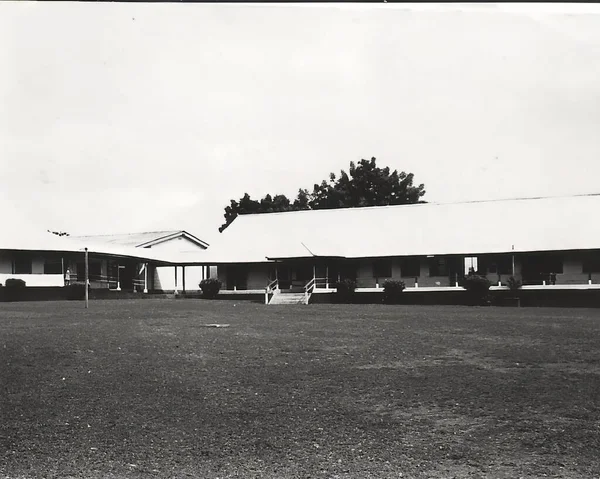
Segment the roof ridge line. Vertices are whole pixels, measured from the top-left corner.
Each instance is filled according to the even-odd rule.
[[[117,236],[128,236],[145,234],[164,233],[173,233],[185,231],[186,230],[158,230],[154,231],[147,231],[127,233],[112,233],[94,234],[72,235],[68,235],[71,237],[94,237]]]
[[[249,214],[240,213],[237,217],[247,217],[261,215],[277,215],[293,213],[301,213],[321,211],[362,210],[377,208],[416,207],[414,206],[437,205],[439,206],[448,205],[495,202],[532,200],[564,198],[587,197],[600,196],[600,193],[583,193],[581,194],[562,194],[550,196],[532,196],[505,198],[454,201],[446,202],[431,202],[413,203],[393,205],[379,205],[351,207],[313,209],[270,212],[248,213]]]

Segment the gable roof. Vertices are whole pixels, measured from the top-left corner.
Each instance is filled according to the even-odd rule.
[[[600,194],[560,197],[524,198],[453,203],[430,203],[407,205],[338,209],[240,215],[223,233],[219,241],[207,253],[205,260],[216,263],[239,262],[263,262],[268,260],[312,256],[341,256],[349,258],[372,257],[496,253],[588,249],[600,249],[600,222],[594,220],[600,210]]]
[[[195,236],[183,230],[170,230],[166,231],[159,231],[135,233],[100,235],[70,236],[79,240],[88,240],[96,243],[143,248],[147,248],[160,243],[179,237],[183,237],[203,248],[207,248],[209,245]]]

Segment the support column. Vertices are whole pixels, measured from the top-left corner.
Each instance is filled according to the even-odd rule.
[[[174,294],[178,294],[177,285],[178,287],[177,274],[177,266],[175,266],[174,275]]]
[[[182,266],[182,291],[185,295],[186,291],[185,274],[185,266],[186,265]]]
[[[326,265],[326,289],[329,289],[329,276],[328,265]]]
[[[148,263],[145,263],[144,266],[144,274],[145,272],[144,281],[144,293],[148,293]]]
[[[89,262],[88,253],[88,249],[86,246],[85,251],[85,308],[88,309],[89,297]]]

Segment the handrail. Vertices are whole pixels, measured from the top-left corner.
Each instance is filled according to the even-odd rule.
[[[267,291],[270,292],[274,291],[274,290],[278,289],[278,279],[276,279],[272,281],[266,286]]]
[[[314,289],[315,285],[315,279],[317,278],[312,278],[305,286],[304,288],[305,292],[309,293],[309,290]]]

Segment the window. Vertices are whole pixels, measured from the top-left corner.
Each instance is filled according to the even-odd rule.
[[[97,281],[101,280],[101,263],[99,262],[90,262],[89,265],[89,277],[90,281]]]
[[[357,265],[353,262],[345,262],[340,265],[338,273],[341,280],[348,279],[357,280]]]
[[[508,275],[512,274],[512,255],[491,255],[484,257],[480,258],[479,273],[484,274],[488,273],[495,274]]]
[[[101,262],[88,262],[88,273],[90,281],[97,281],[101,280]],[[78,262],[76,266],[77,266],[77,281],[85,282],[85,262]]]
[[[538,254],[526,255],[522,257],[522,273],[524,277],[530,278],[534,278],[552,273],[563,274],[563,260],[560,254],[550,253],[540,253]]]
[[[18,257],[13,262],[13,274],[32,274],[32,262],[30,258]]]
[[[448,270],[447,263],[445,258],[439,258],[435,257],[430,259],[429,266],[429,276],[433,277],[436,276],[448,276]]]
[[[470,273],[474,273],[478,271],[479,270],[479,266],[478,257],[465,257],[464,260],[464,274],[467,275]],[[485,272],[485,266],[483,269]]]
[[[243,289],[247,289],[248,270],[246,265],[229,265],[226,270],[226,286],[228,290],[233,290],[234,288],[242,290]]]
[[[44,274],[62,274],[62,264],[60,261],[52,260],[47,260],[44,264]]]
[[[402,258],[401,263],[401,277],[420,277],[420,258]]]
[[[582,269],[583,273],[600,273],[600,253],[595,254],[594,256],[590,255],[586,255],[583,259],[582,265]]]
[[[373,261],[373,278],[388,278],[392,277],[392,263],[391,259],[379,259]]]

